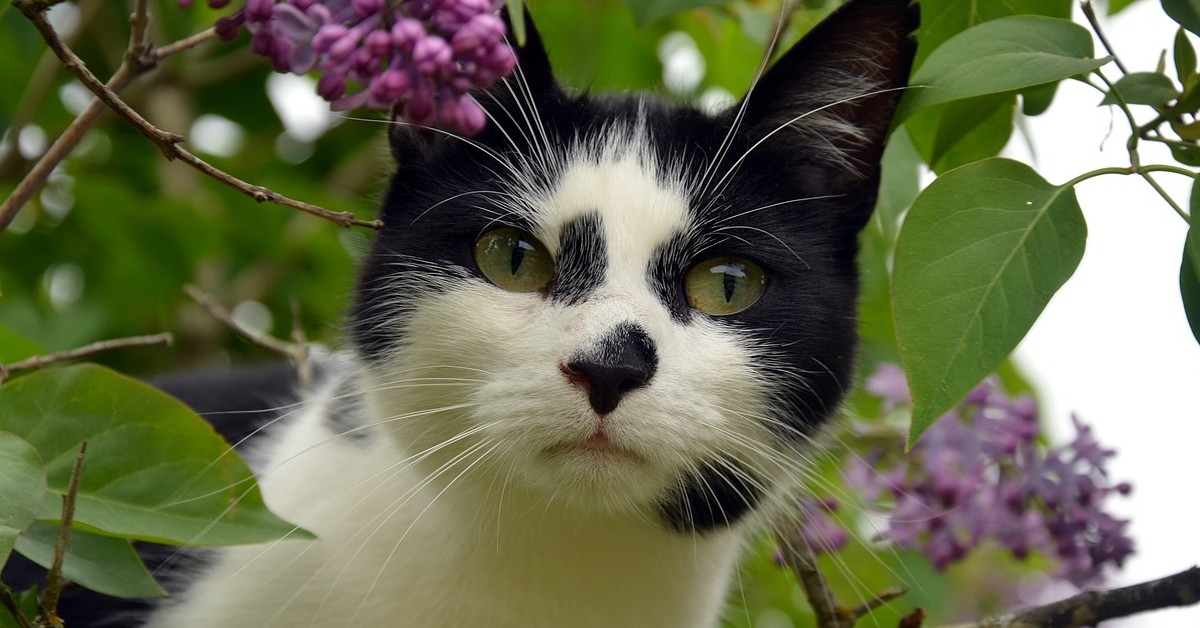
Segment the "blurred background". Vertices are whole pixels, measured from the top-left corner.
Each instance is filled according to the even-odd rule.
[[[239,338],[183,295],[184,284],[198,284],[249,326],[286,338],[293,326],[293,301],[307,337],[332,349],[342,345],[341,318],[349,302],[357,263],[371,236],[367,229],[344,229],[294,210],[253,201],[161,156],[138,132],[110,116],[98,125],[0,238],[0,364],[114,337],[171,331],[177,340],[172,348],[128,349],[101,355],[96,360],[133,375],[274,361],[281,359]],[[1037,389],[1052,434],[1067,439],[1070,411],[1096,424],[1099,439],[1119,450],[1113,475],[1136,486],[1132,499],[1117,502],[1118,513],[1131,517],[1139,553],[1113,584],[1165,576],[1200,561],[1191,479],[1200,475],[1195,449],[1200,423],[1192,393],[1200,367],[1200,353],[1183,320],[1175,280],[1185,224],[1136,181],[1117,178],[1086,184],[1079,194],[1092,234],[1084,263],[1017,353],[1019,367],[1004,366],[1003,381],[1014,391]],[[296,199],[370,219],[391,167],[379,114],[331,115],[308,78],[276,74],[242,42],[214,42],[171,58],[125,91],[126,100],[160,128],[186,136],[190,149],[223,170]],[[564,85],[586,90],[653,89],[670,98],[716,108],[732,103],[749,85],[781,13],[775,0],[745,0],[676,14],[665,2],[636,13],[622,0],[532,0],[531,9]],[[822,563],[844,601],[853,604],[891,586],[909,586],[910,594],[874,616],[879,625],[891,625],[915,606],[923,606],[935,623],[973,618],[1071,592],[1037,575],[1049,566],[1040,558],[1020,562],[996,549],[984,549],[942,574],[916,553],[872,547],[870,525],[862,524],[860,538]],[[91,96],[62,68],[24,17],[0,1],[0,198],[4,198]],[[1048,113],[1019,122],[1008,150],[1056,183],[1097,166],[1124,164],[1122,141],[1105,140],[1115,119],[1092,92],[1066,84]],[[901,133],[889,152],[879,218],[864,236],[863,379],[882,361],[897,361],[888,296],[888,261],[900,216],[929,171],[916,168],[918,148]],[[812,625],[811,613],[789,573],[775,566],[765,542],[747,562],[732,600],[727,625],[772,628]],[[81,0],[58,5],[51,14],[58,30],[101,78],[115,71],[127,43],[130,2]],[[1128,64],[1151,70],[1175,31],[1155,1],[1141,0],[1115,17],[1109,30]],[[174,0],[152,0],[151,41],[166,44],[205,28],[221,15],[199,2],[185,10]],[[809,0],[791,17],[784,44],[791,43],[837,4]],[[1200,626],[1200,611],[1194,608],[1127,620],[1120,626]],[[866,418],[879,415],[879,401],[860,394],[851,400],[850,413]],[[1177,200],[1187,198],[1186,185],[1164,179]]]

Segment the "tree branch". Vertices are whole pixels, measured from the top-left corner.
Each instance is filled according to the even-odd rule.
[[[906,594],[908,590],[901,588],[889,589],[853,608],[840,605],[819,568],[815,555],[804,539],[794,532],[777,534],[777,540],[783,549],[785,562],[793,572],[804,591],[816,617],[816,625],[820,628],[851,628],[862,618],[880,606]],[[788,531],[798,530],[797,526],[786,523],[777,529]]]
[[[18,628],[35,628],[34,626],[24,614],[19,602],[11,590],[4,584],[0,582],[0,602],[9,612],[14,618],[18,625]]]
[[[114,349],[131,347],[155,345],[163,345],[170,346],[173,342],[173,336],[169,333],[158,334],[105,340],[96,342],[73,349],[65,351],[42,356],[36,356],[6,365],[0,365],[0,385],[13,373],[25,370],[35,370],[54,363],[71,360]]]
[[[1111,590],[1086,592],[1058,602],[1039,607],[970,624],[963,624],[953,628],[1079,628],[1096,625],[1100,622],[1148,611],[1177,606],[1193,605],[1200,601],[1200,567],[1193,567],[1182,572],[1160,579]]]
[[[209,176],[259,202],[271,202],[305,212],[331,221],[343,227],[362,226],[377,229],[383,227],[380,220],[363,221],[348,212],[333,212],[311,204],[289,198],[264,187],[250,184],[214,167],[180,146],[181,136],[159,129],[126,104],[115,92],[96,78],[77,55],[62,42],[42,13],[45,0],[14,0],[14,4],[33,24],[51,49],[65,66],[101,101],[132,125],[151,141],[168,160],[178,159]],[[5,227],[40,183],[23,187],[24,200],[15,194],[0,207],[0,229]],[[137,20],[139,13],[134,13],[135,24],[130,51],[125,58],[127,63],[134,59],[156,58],[152,55],[140,54],[132,46],[139,43]],[[44,169],[44,175],[48,176],[51,169]]]
[[[43,593],[41,603],[41,611],[37,620],[38,626],[42,628],[61,628],[63,623],[56,613],[58,604],[65,581],[62,576],[63,562],[69,547],[70,535],[75,509],[75,504],[82,472],[82,468],[87,448],[87,441],[83,441],[75,460],[67,492],[64,497],[58,537],[52,562],[46,577],[46,587]]]
[[[298,314],[293,304],[293,312],[295,317],[292,335],[294,342],[287,342],[246,326],[237,321],[230,312],[209,295],[195,285],[188,285],[184,288],[188,296],[215,318],[255,345],[286,356],[295,363],[302,391],[310,389],[312,372],[307,344],[302,331],[298,331]]]

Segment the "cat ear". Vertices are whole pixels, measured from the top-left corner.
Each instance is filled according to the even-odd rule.
[[[496,83],[488,93],[477,93],[476,97],[486,110],[494,102],[505,103],[517,99],[533,98],[540,99],[560,92],[540,36],[527,9],[523,9],[525,42],[523,46],[517,44],[509,12],[506,7],[501,14],[508,33],[508,40],[512,46],[517,59],[517,66],[509,77]],[[396,123],[391,129],[389,138],[393,156],[399,164],[417,163],[435,156],[443,145],[452,138],[441,132]]]
[[[518,44],[511,18],[507,7],[501,12],[509,34],[508,38],[517,56],[518,64],[512,75],[507,80],[513,84],[514,89],[526,89],[519,84],[524,84],[532,95],[547,95],[559,92],[559,87],[553,74],[551,65],[541,37],[527,8],[522,7],[525,38],[523,46]],[[505,89],[501,84],[498,89]]]
[[[879,163],[891,119],[908,77],[915,45],[911,36],[919,19],[909,0],[850,0],[818,25],[776,62],[746,97],[744,128],[750,128],[754,143],[764,138],[790,158],[798,156],[801,174],[822,177],[831,194],[866,193],[870,198],[856,198],[871,209],[878,184]]]

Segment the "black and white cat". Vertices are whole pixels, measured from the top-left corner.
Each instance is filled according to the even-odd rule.
[[[536,31],[519,54],[519,73],[480,99],[491,119],[483,134],[467,140],[394,127],[391,140],[399,166],[382,208],[383,228],[364,264],[351,324],[354,351],[323,367],[323,385],[302,411],[271,428],[255,455],[265,499],[272,510],[320,537],[219,550],[185,589],[149,617],[148,626],[166,628],[302,626],[510,627],[709,627],[717,624],[742,545],[760,517],[803,476],[807,443],[837,409],[851,376],[855,340],[856,238],[874,207],[883,141],[912,60],[915,13],[905,0],[851,0],[782,57],[741,103],[716,116],[642,96],[578,97],[557,86]]]

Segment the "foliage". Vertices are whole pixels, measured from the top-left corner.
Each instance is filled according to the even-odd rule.
[[[902,360],[915,398],[909,444],[993,371],[1011,372],[1004,361],[1079,262],[1087,236],[1074,186],[1098,175],[1133,175],[1156,187],[1154,172],[1193,177],[1200,162],[1200,75],[1188,33],[1200,32],[1200,5],[1190,0],[1162,0],[1163,9],[1182,26],[1171,45],[1175,76],[1162,68],[1131,72],[1093,50],[1091,32],[1070,20],[1071,0],[924,1],[913,89],[905,95],[887,153],[875,228],[864,234],[863,377],[880,361]],[[286,336],[293,302],[308,338],[336,344],[353,269],[366,237],[279,207],[260,206],[162,157],[135,130],[115,120],[96,126],[0,239],[0,365],[94,341],[167,329],[179,339],[176,350],[115,351],[98,359],[121,371],[137,374],[269,359],[262,349],[240,340],[183,296],[181,286],[196,282],[267,332]],[[128,537],[183,543],[251,542],[295,532],[266,512],[244,466],[197,416],[148,387],[99,367],[74,367],[15,377],[0,387],[0,561],[12,550],[48,563],[49,536],[79,442],[90,441],[79,497],[75,545],[65,567],[70,579],[114,595],[148,595],[152,587],[129,562]],[[388,167],[379,118],[321,117],[308,125],[280,122],[288,115],[266,64],[252,54],[245,32],[236,44],[209,43],[167,59],[123,95],[164,129],[187,135],[213,164],[291,197],[369,217]],[[710,0],[531,0],[530,7],[563,82],[596,90],[659,88],[664,74],[657,54],[666,34],[681,32],[705,55],[703,75],[693,84],[675,85],[673,98],[701,102],[743,93],[781,15],[775,3]],[[0,198],[8,195],[52,138],[66,128],[86,100],[22,15],[0,3],[0,130]],[[1086,81],[1129,124],[1129,161],[1053,184],[1024,164],[995,157],[1011,137],[1016,115],[1045,112],[1062,80]],[[840,594],[861,596],[891,584],[895,573],[911,574],[918,586],[910,601],[944,617],[964,607],[975,613],[1000,611],[1008,600],[982,600],[968,594],[980,573],[950,581],[938,578],[917,551],[880,550],[855,537],[839,556],[821,558]],[[82,0],[54,11],[76,27],[67,37],[97,75],[109,76],[121,62],[130,13],[124,3]],[[765,540],[747,564],[742,598],[728,623],[745,626],[770,613],[811,622],[811,613]],[[175,0],[150,0],[155,43],[177,41],[214,23],[224,13],[199,4],[182,11]],[[1180,291],[1194,332],[1200,340],[1200,230],[1192,228],[1180,262]],[[835,4],[814,2],[784,13],[784,43],[794,40]],[[1186,166],[1140,163],[1139,142],[1161,142]],[[1043,563],[1023,566],[984,547],[989,575],[1049,568]],[[881,401],[860,393],[851,402],[858,416],[881,417]],[[1186,210],[1164,196],[1186,220],[1200,209],[1200,189],[1194,188]],[[229,131],[227,146],[203,141],[213,127]],[[922,165],[943,176],[918,193]],[[842,487],[838,465],[829,464],[820,481]],[[96,506],[110,489],[121,496],[113,510]],[[876,621],[893,623],[900,615],[884,608]],[[151,467],[175,480],[145,480]],[[1113,0],[1112,13],[1132,2]]]

